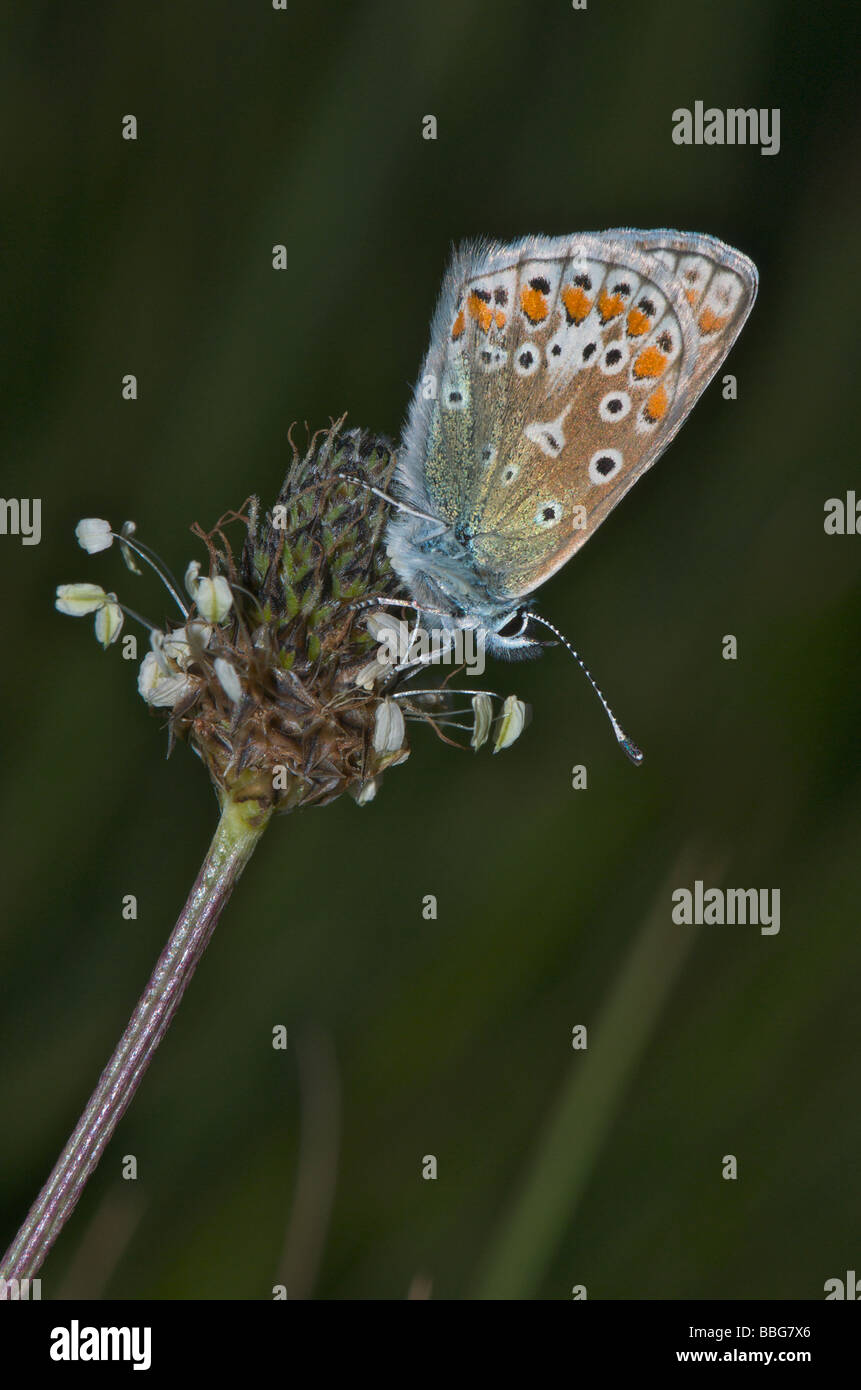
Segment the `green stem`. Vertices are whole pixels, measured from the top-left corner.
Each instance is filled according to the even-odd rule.
[[[104,1150],[133,1097],[175,1013],[226,904],[267,823],[270,813],[252,799],[240,800],[224,796],[221,815],[208,852],[185,905],[145,989],[114,1052],[54,1168],[0,1265],[0,1298],[4,1298],[4,1281],[34,1276],[73,1211]]]

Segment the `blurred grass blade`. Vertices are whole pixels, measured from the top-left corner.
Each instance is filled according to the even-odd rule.
[[[639,933],[594,1030],[590,1029],[588,1051],[572,1056],[572,1077],[565,1085],[521,1189],[482,1268],[472,1294],[479,1299],[527,1299],[537,1296],[549,1265],[593,1171],[597,1155],[620,1109],[630,1077],[642,1058],[665,1003],[695,939],[694,930],[678,927],[671,922],[671,891],[690,880],[690,864],[698,862],[697,876],[702,876],[702,858],[686,852],[671,873]]]

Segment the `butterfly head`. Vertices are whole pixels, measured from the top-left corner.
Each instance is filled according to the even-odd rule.
[[[531,603],[501,594],[492,577],[476,566],[470,530],[463,524],[451,527],[404,512],[397,512],[390,520],[387,535],[387,548],[393,568],[413,598],[426,626],[440,626],[450,629],[473,629],[490,656],[508,660],[525,660],[540,656],[546,644],[530,631]]]

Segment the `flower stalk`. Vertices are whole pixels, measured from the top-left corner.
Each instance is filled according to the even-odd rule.
[[[223,796],[221,814],[209,849],[185,905],[124,1032],[76,1126],[44,1186],[0,1264],[0,1282],[34,1276],[74,1210],[88,1180],[131,1101],[170,1024],[233,889],[256,846],[271,815],[271,805],[262,805],[253,794],[254,787],[237,784],[230,795]]]
[[[342,420],[313,436],[303,457],[296,449],[277,502],[264,514],[256,496],[208,530],[191,528],[208,550],[210,575],[193,559],[185,571],[188,606],[172,573],[154,551],[137,539],[135,523],[127,520],[117,533],[105,518],[84,518],[75,529],[80,547],[92,556],[117,546],[128,569],[141,576],[136,556],[159,576],[181,615],[160,629],[91,581],[58,586],[55,607],[71,617],[94,616],[96,636],[105,651],[118,640],[125,615],[137,620],[149,631],[150,648],[138,669],[138,690],[151,710],[167,720],[170,747],[185,741],[203,762],[219,800],[222,816],[195,885],[131,1019],[59,1160],[0,1266],[0,1281],[34,1275],[71,1214],[169,1025],[234,886],[272,814],[328,804],[346,792],[362,807],[374,798],[384,773],[409,758],[406,720],[428,724],[449,744],[444,728],[466,732],[475,751],[487,742],[495,724],[494,752],[509,746],[520,735],[529,712],[521,700],[439,686],[422,690],[408,684],[422,664],[383,653],[378,638],[392,620],[390,609],[416,608],[401,592],[384,544],[396,458],[388,442],[359,429],[344,430]],[[241,548],[235,551],[223,528],[237,523],[245,528]]]

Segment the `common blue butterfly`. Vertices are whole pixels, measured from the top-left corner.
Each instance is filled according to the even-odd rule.
[[[413,397],[397,466],[397,509],[388,523],[387,548],[392,565],[427,624],[478,629],[490,653],[512,659],[539,654],[533,623],[549,627],[580,661],[560,632],[532,611],[528,597],[576,552],[671,441],[727,354],[751,310],[757,290],[757,270],[748,257],[710,236],[666,230],[615,229],[557,238],[531,236],[508,245],[478,241],[455,250],[432,323],[430,346]],[[595,685],[620,742],[635,762],[641,761]]]

